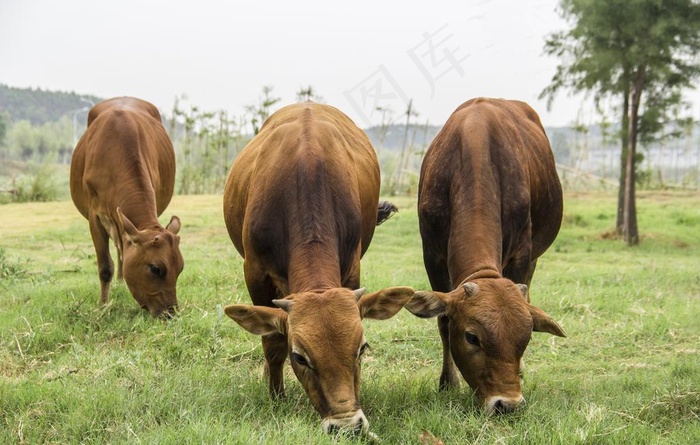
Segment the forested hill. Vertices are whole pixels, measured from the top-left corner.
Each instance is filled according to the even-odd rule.
[[[27,88],[14,88],[0,83],[0,114],[8,113],[10,122],[17,122],[23,120],[29,120],[34,126],[57,121],[64,115],[70,115],[74,112],[97,102],[103,99],[90,95],[82,95],[72,92],[58,92]]]

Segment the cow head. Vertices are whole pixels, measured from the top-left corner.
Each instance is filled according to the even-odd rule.
[[[528,303],[526,298],[527,286],[515,284],[507,278],[481,279],[468,282],[448,293],[434,292],[417,292],[406,308],[415,315],[425,318],[439,315],[448,325],[442,335],[448,337],[449,350],[458,369],[471,388],[475,390],[478,400],[488,413],[509,413],[524,401],[521,389],[520,369],[522,356],[529,342],[533,331],[545,332],[564,337],[563,329],[542,310]]]
[[[361,322],[363,318],[384,320],[394,316],[414,295],[413,289],[406,287],[395,287],[364,295],[364,289],[353,291],[337,288],[318,293],[309,292],[294,294],[282,299],[272,301],[278,308],[246,305],[230,305],[225,308],[226,314],[248,331],[257,335],[286,334],[292,367],[315,409],[321,415],[323,431],[327,433],[339,432],[368,433],[368,422],[364,415],[359,403],[361,358],[368,346]]]
[[[117,209],[123,228],[123,277],[130,291],[139,304],[153,315],[167,317],[172,316],[177,308],[177,298],[176,287],[177,279],[184,267],[184,263],[179,247],[179,238],[177,234],[180,228],[180,219],[174,215],[164,230],[162,227],[139,230],[132,224],[130,220]]]

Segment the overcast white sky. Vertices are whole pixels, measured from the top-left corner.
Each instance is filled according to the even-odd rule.
[[[558,61],[542,55],[545,35],[568,27],[556,12],[558,0],[437,0],[417,2],[389,2],[359,0],[345,3],[323,0],[302,1],[128,0],[113,1],[89,0],[0,0],[0,82],[15,87],[30,87],[109,97],[127,95],[148,99],[169,115],[176,96],[185,94],[191,103],[205,110],[227,109],[234,114],[242,114],[244,105],[256,103],[263,85],[272,85],[281,105],[292,103],[299,88],[310,85],[330,104],[340,108],[362,127],[381,122],[375,107],[390,107],[397,114],[405,112],[407,100],[412,99],[421,123],[441,125],[458,105],[471,97],[488,96],[527,100],[540,114],[545,126],[566,125],[574,121],[581,108],[581,99],[560,95],[548,113],[545,102],[536,98],[553,76]],[[584,119],[590,116],[590,105],[583,108]]]

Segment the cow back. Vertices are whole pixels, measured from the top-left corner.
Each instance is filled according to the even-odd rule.
[[[132,219],[137,228],[152,221],[153,217],[160,215],[167,207],[173,195],[175,178],[175,157],[172,144],[161,122],[159,112],[152,104],[136,98],[122,97],[104,101],[94,106],[89,113],[87,130],[75,148],[72,161],[70,184],[73,201],[86,219],[91,208],[111,214],[116,221],[115,209],[120,206],[123,212]]]
[[[422,166],[419,189],[419,206],[421,228],[424,244],[436,244],[435,248],[445,252],[450,251],[449,270],[450,279],[441,286],[444,291],[451,289],[475,270],[490,269],[502,272],[514,258],[524,254],[530,259],[535,260],[551,245],[559,230],[562,214],[562,192],[549,142],[536,112],[524,102],[478,98],[464,103],[454,112],[428,149]],[[516,276],[511,278],[517,280],[525,277]]]
[[[366,135],[345,115],[331,106],[307,102],[282,108],[266,121],[258,134],[240,153],[229,172],[224,193],[224,217],[229,234],[236,248],[243,257],[259,263],[269,275],[275,277],[277,287],[286,293],[311,289],[359,285],[359,260],[370,244],[376,223],[379,188],[379,168],[375,153]]]

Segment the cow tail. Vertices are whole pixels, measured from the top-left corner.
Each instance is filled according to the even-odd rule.
[[[394,213],[398,212],[398,208],[392,203],[388,201],[381,201],[378,205],[378,211],[376,225],[378,226],[384,222],[391,217]]]

